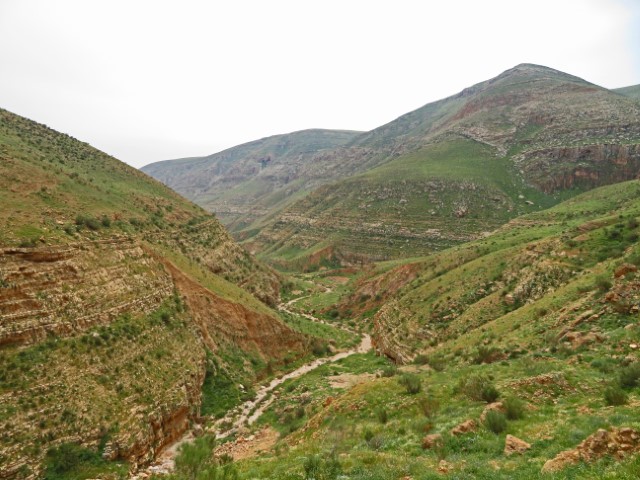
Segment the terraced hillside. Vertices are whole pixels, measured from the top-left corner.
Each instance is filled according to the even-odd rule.
[[[259,169],[254,162],[253,183],[243,183],[242,191],[256,200],[252,214],[241,221],[229,220],[235,236],[263,258],[286,267],[306,267],[317,262],[375,260],[425,254],[485,235],[513,217],[548,207],[589,188],[635,178],[640,171],[640,105],[630,99],[563,72],[536,65],[521,64],[492,79],[466,89],[456,95],[434,102],[369,132],[357,135],[343,146],[323,150],[307,158],[296,175],[296,181],[277,190],[269,190],[271,197],[263,197]],[[224,179],[234,182],[234,175],[218,170],[215,175],[202,173],[197,185],[203,187],[202,195],[224,199]],[[162,163],[164,178],[170,186],[183,189],[194,179],[180,173],[199,161]],[[220,202],[209,204],[203,197],[194,199],[206,207],[226,212]],[[229,167],[238,163],[230,158]]]
[[[332,172],[316,164],[310,165],[316,154],[347,144],[360,132],[313,129],[269,137],[243,144],[209,156],[158,162],[145,166],[142,170],[208,210],[213,211],[228,228],[238,230],[291,202],[300,192],[334,179]]]
[[[286,326],[268,305],[278,302],[280,277],[236,245],[215,218],[149,177],[77,140],[0,109],[0,331],[0,478],[34,478],[42,476],[43,464],[88,455],[105,470],[120,470],[147,462],[199,417],[203,382],[216,383],[216,379],[249,384],[268,367],[273,368],[306,354],[308,339]]]
[[[572,76],[548,68],[524,64],[507,71],[495,78],[467,89],[459,94],[423,107],[371,132],[357,137],[350,146],[335,152],[336,158],[344,151],[346,164],[357,150],[354,161],[366,172],[319,188],[286,208],[255,231],[247,246],[272,261],[303,259],[323,249],[335,256],[361,256],[378,260],[426,253],[483,235],[518,215],[548,207],[583,190],[636,177],[640,171],[640,106],[631,100]]]
[[[342,286],[332,291],[318,288],[295,302],[333,320],[372,329],[376,350],[384,356],[358,355],[284,384],[280,394],[258,423],[257,429],[232,445],[251,445],[251,438],[275,431],[279,434],[266,452],[258,454],[230,448],[237,456],[236,468],[241,479],[318,478],[381,479],[547,479],[608,478],[618,480],[636,478],[640,473],[640,420],[636,412],[640,395],[640,244],[640,182],[635,180],[586,192],[543,212],[537,212],[515,219],[488,237],[423,258],[369,266],[365,271],[344,268],[299,277],[311,281]]]

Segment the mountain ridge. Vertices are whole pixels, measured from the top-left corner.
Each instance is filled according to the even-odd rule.
[[[331,258],[374,258],[378,260],[404,255],[398,242],[408,243],[406,251],[420,250],[421,254],[482,235],[517,214],[548,207],[578,190],[635,177],[639,171],[640,108],[632,100],[575,76],[548,67],[524,63],[443,99],[425,105],[377,128],[354,136],[350,141],[333,149],[326,149],[307,158],[292,183],[284,182],[261,197],[251,193],[260,190],[259,176],[243,185],[242,196],[208,187],[206,174],[200,177],[199,194],[194,196],[195,186],[182,184],[178,191],[192,190],[191,198],[216,212],[235,235],[255,253],[281,266],[305,263],[303,258],[324,250]],[[445,192],[450,199],[440,206],[433,191],[427,203],[433,218],[418,220],[419,207],[413,216],[403,217],[404,207],[421,201],[419,193],[430,189]],[[469,205],[485,205],[485,197],[500,198],[502,214],[475,212],[479,221],[469,220]],[[446,173],[446,162],[465,163],[459,155],[478,155],[478,160],[458,169],[458,179]],[[474,187],[487,184],[485,177],[490,171],[493,185],[482,194],[469,191],[465,181]],[[370,225],[390,224],[390,231],[375,233]],[[407,185],[414,200],[402,196],[402,182]],[[391,189],[396,205],[391,204],[385,188]],[[357,217],[361,212],[367,219],[364,225]],[[387,203],[376,209],[374,205],[385,199]],[[398,185],[384,187],[388,179]],[[223,177],[215,185],[225,186]],[[376,250],[381,253],[374,255],[365,253]],[[323,199],[332,200],[323,207]],[[453,222],[466,225],[453,227]]]

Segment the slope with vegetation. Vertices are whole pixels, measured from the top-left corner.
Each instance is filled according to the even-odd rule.
[[[75,459],[86,465],[99,464],[108,470],[128,469],[112,461],[128,461],[130,466],[146,463],[199,418],[202,385],[228,378],[234,389],[240,381],[248,386],[267,371],[303,356],[309,347],[307,338],[289,328],[269,306],[279,301],[280,277],[236,245],[214,217],[143,174],[77,140],[0,109],[0,251],[0,469],[2,478],[33,478],[41,476],[46,463],[48,477]],[[208,401],[215,404],[225,391],[212,390]]]
[[[557,70],[524,63],[446,99],[434,102],[369,132],[358,135],[343,146],[322,151],[308,158],[292,186],[284,185],[270,201],[261,200],[250,219],[231,225],[235,236],[263,258],[286,267],[303,268],[323,260],[327,262],[386,259],[422,255],[484,235],[516,216],[546,208],[589,188],[635,178],[640,171],[640,107],[636,101]],[[184,188],[191,180],[180,172],[197,162],[164,162],[162,175],[146,170],[176,188]],[[225,197],[224,180],[235,181],[233,174],[219,170],[211,184],[212,175],[201,172],[203,195]],[[247,196],[262,191],[255,183],[242,186]],[[210,209],[214,205],[194,198]],[[236,158],[230,165],[243,165]],[[262,175],[255,173],[256,183]]]
[[[633,86],[625,87],[612,90],[614,91],[625,96],[636,99],[636,100],[640,100],[640,85],[635,85]]]
[[[319,307],[324,296],[338,302],[325,310],[336,322],[355,320],[363,329],[372,328],[378,354],[357,355],[285,383],[275,401],[259,421],[255,437],[274,429],[280,437],[264,453],[239,455],[233,468],[240,479],[404,479],[421,480],[441,478],[472,479],[593,478],[632,479],[640,474],[640,422],[636,413],[640,392],[640,247],[640,182],[633,181],[592,190],[547,210],[515,219],[488,237],[423,258],[371,266],[366,272],[326,271],[304,276],[306,282],[339,283],[348,287],[337,300],[333,292],[309,287],[302,292],[303,280],[295,284],[302,299],[295,304]],[[254,436],[249,432],[234,445],[250,444]],[[371,320],[370,309],[379,310]]]
[[[237,146],[209,156],[158,162],[145,166],[142,170],[208,210],[213,211],[229,229],[238,230],[261,218],[270,210],[278,209],[295,199],[298,193],[334,178],[330,169],[324,168],[315,161],[315,156],[320,153],[344,145],[353,139],[360,132],[332,130],[310,129],[283,135],[276,135]]]

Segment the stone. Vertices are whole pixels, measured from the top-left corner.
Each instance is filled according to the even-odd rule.
[[[508,434],[506,437],[505,442],[504,454],[508,456],[515,454],[522,454],[531,448],[530,444],[512,435]]]
[[[431,434],[425,436],[422,441],[422,448],[426,450],[427,449],[431,449],[442,444],[442,435],[440,434]]]
[[[444,460],[441,460],[438,465],[437,469],[439,473],[441,473],[445,474],[449,472],[452,467],[452,464]]]
[[[586,439],[574,449],[561,452],[555,457],[547,461],[542,468],[542,473],[557,472],[570,465],[579,463],[581,461],[588,463],[596,460],[605,456],[611,456],[617,459],[621,459],[630,453],[640,451],[640,433],[633,429],[626,427],[617,429],[613,428],[609,431],[600,429]]]
[[[475,431],[477,428],[477,422],[471,419],[465,421],[453,428],[450,432],[453,435],[459,435]]]
[[[615,270],[614,274],[615,278],[619,278],[625,276],[629,273],[636,272],[638,268],[634,265],[629,263],[624,263]]]
[[[503,412],[504,414],[505,409],[503,403],[500,401],[496,402],[494,402],[487,405],[485,407],[480,417],[480,422],[483,423],[485,422],[486,416],[489,411],[496,411]]]

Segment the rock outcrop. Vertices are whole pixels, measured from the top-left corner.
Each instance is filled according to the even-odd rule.
[[[65,336],[76,334],[96,325],[106,325],[123,313],[137,314],[150,312],[173,293],[173,284],[170,277],[159,262],[149,256],[133,239],[120,236],[114,238],[53,247],[15,248],[0,249],[0,274],[3,280],[0,289],[0,345],[23,344],[39,341],[50,335]]]
[[[510,456],[514,454],[522,454],[531,448],[530,444],[512,435],[507,434],[505,441],[504,453],[506,456]]]
[[[587,463],[594,461],[605,456],[611,456],[617,459],[621,459],[625,456],[640,450],[640,433],[633,429],[629,428],[613,428],[608,431],[601,429],[587,438],[574,449],[561,452],[554,458],[546,462],[541,471],[545,473],[559,471],[567,466],[583,461]]]

